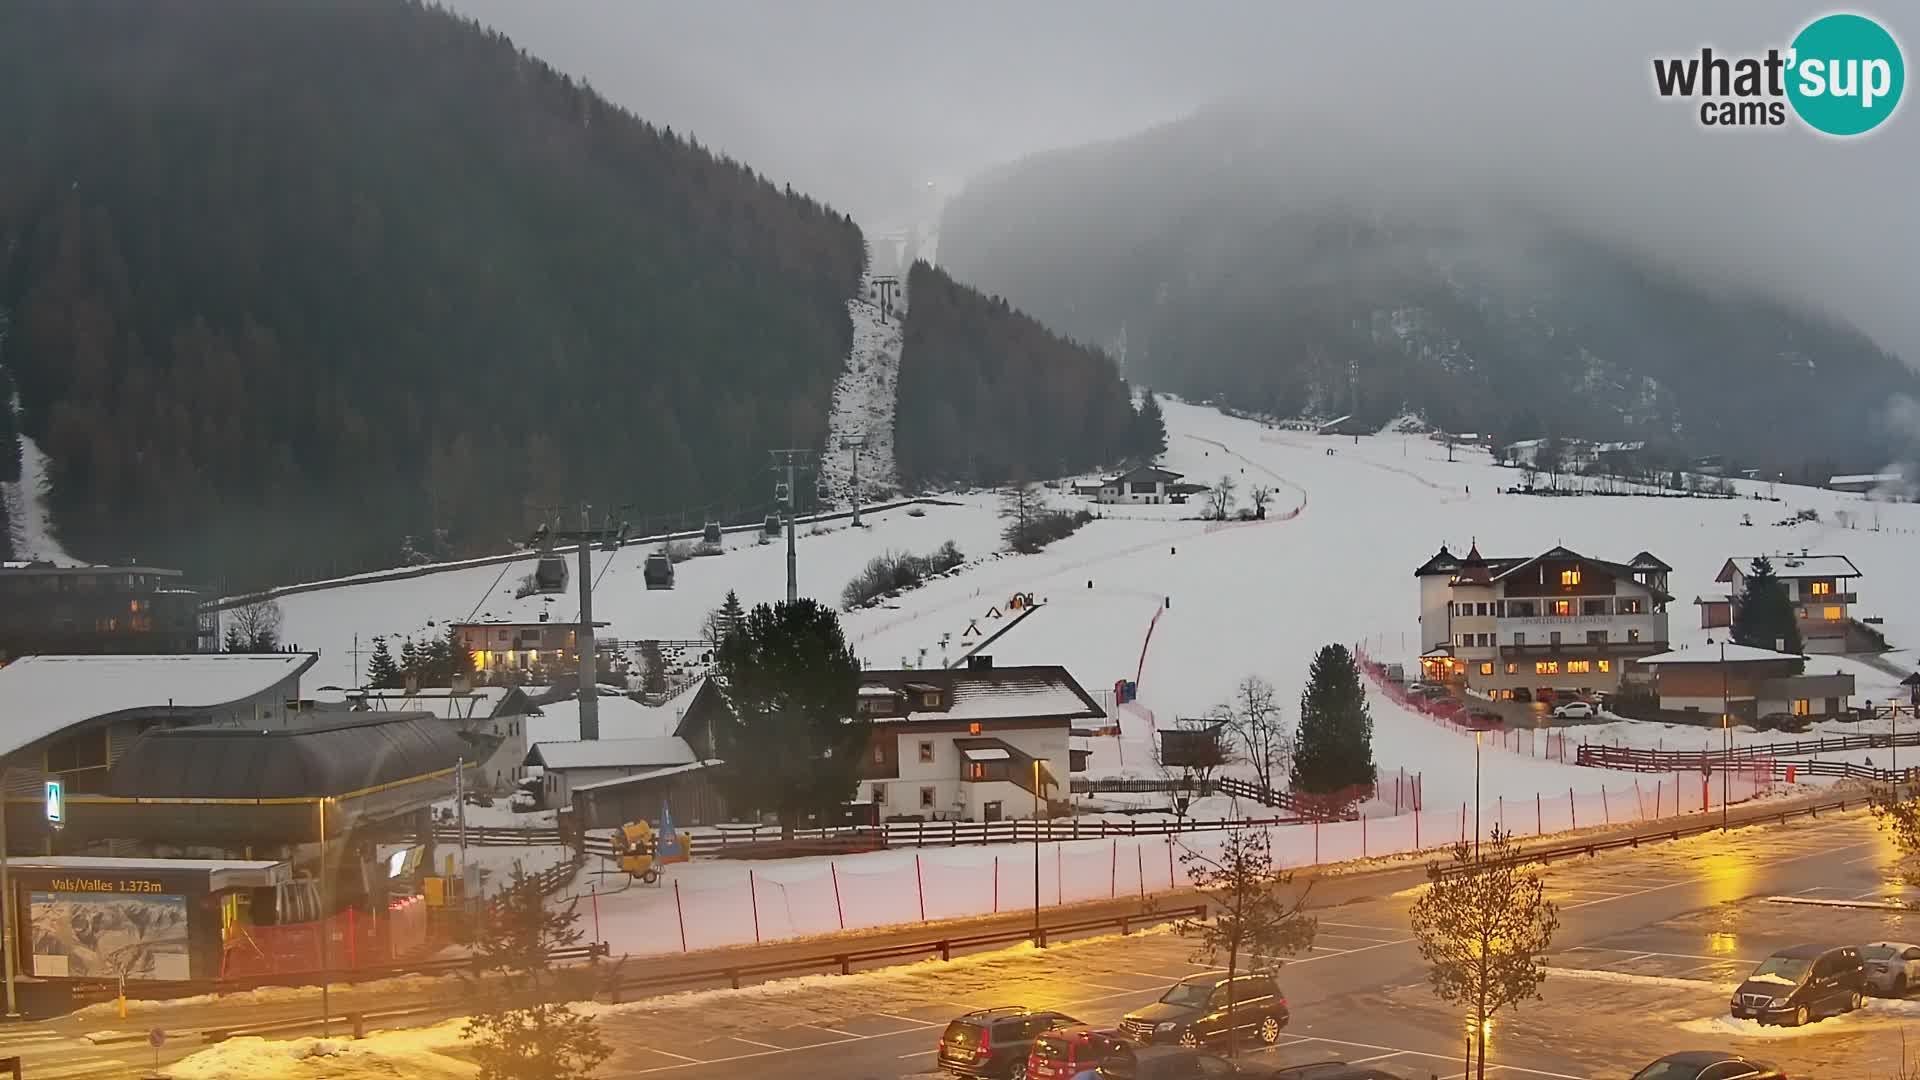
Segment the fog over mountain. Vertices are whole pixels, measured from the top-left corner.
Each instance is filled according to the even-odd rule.
[[[1260,136],[1302,169],[1301,184],[1366,185],[1392,198],[1427,199],[1453,191],[1511,193],[1717,282],[1754,282],[1783,297],[1840,314],[1912,364],[1920,357],[1920,317],[1906,298],[1919,267],[1920,203],[1908,194],[1920,157],[1920,127],[1909,101],[1882,130],[1859,140],[1825,140],[1796,127],[1706,130],[1691,103],[1659,100],[1652,90],[1651,58],[1716,50],[1757,52],[1781,44],[1824,7],[1779,2],[1571,5],[1286,4],[988,0],[940,7],[865,0],[801,6],[774,0],[711,0],[696,5],[590,0],[452,0],[455,9],[496,26],[614,99],[876,224],[905,212],[925,180],[959,181],[1025,155],[1140,131],[1224,100],[1255,101],[1285,120]],[[1876,11],[1900,34],[1902,10]],[[1100,186],[1125,185],[1127,177],[1098,177]]]

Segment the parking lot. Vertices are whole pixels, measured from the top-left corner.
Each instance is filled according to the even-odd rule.
[[[1797,1077],[1889,1076],[1899,1060],[1901,1028],[1920,1019],[1920,1003],[1871,1002],[1862,1012],[1797,1029],[1763,1028],[1725,1015],[1731,986],[1772,949],[1812,940],[1852,943],[1920,936],[1907,913],[1778,903],[1768,897],[1857,899],[1886,896],[1893,851],[1862,814],[1851,814],[1632,849],[1551,866],[1548,886],[1563,921],[1541,1000],[1496,1018],[1488,1072],[1513,1077],[1625,1077],[1656,1056],[1681,1048],[1725,1048],[1776,1061]],[[619,1049],[608,1075],[732,1077],[765,1070],[888,1080],[935,1072],[934,1045],[946,1021],[970,1009],[1011,1004],[1057,1009],[1107,1027],[1178,979],[1218,968],[1194,957],[1192,943],[1166,930],[1076,942],[1041,951],[1028,948],[846,977],[823,976],[744,991],[688,995],[608,1009],[602,1024]],[[1294,1018],[1276,1048],[1248,1052],[1250,1061],[1278,1065],[1332,1059],[1368,1061],[1405,1077],[1458,1076],[1465,1039],[1463,1014],[1433,997],[1406,923],[1412,888],[1318,911],[1320,929],[1314,950],[1289,962],[1279,976]]]

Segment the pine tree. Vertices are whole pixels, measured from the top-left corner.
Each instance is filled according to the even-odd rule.
[[[1798,654],[1803,651],[1804,643],[1797,625],[1794,609],[1783,582],[1777,577],[1769,559],[1760,555],[1753,560],[1750,574],[1746,576],[1731,630],[1731,636],[1736,643],[1752,647]]]
[[[1337,643],[1322,646],[1311,663],[1309,685],[1302,695],[1291,781],[1295,792],[1326,794],[1373,783],[1376,777],[1371,745],[1373,724],[1357,666],[1347,648]]]
[[[720,775],[733,807],[776,812],[785,838],[790,836],[803,814],[832,811],[853,795],[872,725],[855,715],[860,667],[847,644],[836,613],[830,608],[805,598],[789,603],[756,606],[720,647],[715,677],[726,705],[713,725],[717,754],[728,766]]]
[[[404,681],[407,678],[423,681],[423,656],[410,637],[403,644],[400,655],[399,667]]]
[[[706,630],[709,640],[717,647],[733,630],[739,626],[744,617],[744,612],[736,591],[730,589],[726,595],[722,605],[709,614],[706,626]]]
[[[237,626],[229,626],[225,632],[223,640],[223,651],[230,653],[241,653],[249,651],[247,642]]]
[[[1143,390],[1143,397],[1134,421],[1134,428],[1132,441],[1134,453],[1144,460],[1155,460],[1167,451],[1167,433],[1162,410],[1151,390]]]
[[[592,1015],[575,1011],[572,1002],[586,1000],[617,975],[617,964],[611,972],[596,957],[585,964],[557,964],[549,959],[555,951],[577,948],[586,940],[576,903],[550,905],[542,894],[538,878],[527,876],[516,864],[511,881],[494,900],[487,918],[474,920],[474,977],[464,976],[466,996],[475,1009],[461,1033],[472,1044],[481,1080],[589,1080],[613,1050],[598,1032]]]
[[[19,441],[18,419],[13,409],[14,389],[11,378],[3,364],[0,364],[0,482],[17,482],[21,475],[21,447]],[[0,321],[0,348],[5,346],[6,324]],[[4,311],[0,311],[0,318],[4,318]],[[0,543],[4,543],[4,538],[0,538]]]
[[[403,686],[403,678],[400,669],[394,660],[384,638],[376,638],[371,658],[368,664],[365,681],[367,687],[375,689],[395,689]]]

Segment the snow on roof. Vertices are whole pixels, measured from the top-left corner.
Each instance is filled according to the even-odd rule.
[[[656,779],[695,771],[719,764],[719,761],[696,761],[690,763],[650,770],[630,775],[611,778],[572,786],[571,791],[578,792],[611,787],[640,781]]]
[[[961,751],[965,758],[971,761],[988,761],[1009,760],[1011,756],[1009,750],[1002,748],[974,748]]]
[[[258,860],[142,858],[86,856],[38,856],[23,858],[16,856],[9,861],[12,871],[65,871],[78,874],[97,873],[203,873],[208,875],[210,889],[215,891],[241,887],[265,887],[289,881],[292,877],[290,865],[282,861]]]
[[[1902,482],[1905,478],[1901,473],[1895,472],[1884,473],[1834,475],[1828,481],[1829,486],[1835,486],[1845,484],[1871,484],[1894,483]]]
[[[1725,644],[1723,654],[1721,644],[1713,644],[1675,650],[1640,659],[1639,664],[1652,666],[1674,664],[1717,664],[1724,660],[1729,663],[1738,663],[1806,659],[1804,655],[1781,652],[1738,644]]]
[[[135,710],[172,708],[192,712],[251,699],[306,671],[318,659],[315,653],[223,654],[162,655],[41,655],[24,657],[0,668],[0,754],[5,754],[87,720]]]
[[[609,696],[604,694],[599,697],[597,708],[601,735],[610,738],[652,738],[672,736],[678,723],[678,706],[674,703],[658,706],[647,706],[622,695]],[[575,697],[539,705],[537,714],[527,719],[525,729],[530,743],[574,741],[580,739],[579,704]]]
[[[1077,718],[1097,715],[1074,689],[1063,682],[1043,677],[1020,678],[973,681],[957,677],[952,693],[952,706],[945,711],[924,711],[911,714],[912,719],[951,719],[970,720],[1029,718]]]
[[[1810,555],[1776,554],[1768,557],[1777,578],[1793,578],[1858,577],[1861,573],[1848,557],[1841,555]],[[1752,576],[1753,557],[1737,557],[1727,561],[1743,576]],[[1715,580],[1729,580],[1723,567],[1722,575]]]
[[[864,697],[893,697],[897,692],[891,687],[878,684],[866,684],[859,687],[858,695]]]
[[[698,759],[685,739],[670,737],[540,742],[530,748],[525,764],[560,770],[579,768],[610,768],[648,766],[673,766],[693,763]]]

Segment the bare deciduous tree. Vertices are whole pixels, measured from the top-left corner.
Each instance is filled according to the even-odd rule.
[[[1540,997],[1538,988],[1545,978],[1546,954],[1558,925],[1557,907],[1544,895],[1544,877],[1537,865],[1521,863],[1510,833],[1495,828],[1478,851],[1466,842],[1454,845],[1451,865],[1430,864],[1428,890],[1412,905],[1411,923],[1421,954],[1430,963],[1429,980],[1438,998],[1466,1005],[1473,1038],[1468,1049],[1478,1051],[1478,1078],[1485,1080],[1485,1038],[1494,1016],[1504,1007]]]
[[[1253,767],[1259,785],[1273,791],[1290,773],[1294,748],[1294,731],[1284,723],[1282,709],[1273,685],[1258,676],[1248,675],[1239,682],[1231,699],[1217,708],[1216,714],[1238,746],[1243,758]]]
[[[273,652],[279,647],[279,634],[282,623],[282,612],[276,600],[262,597],[228,610],[225,642],[228,652]]]
[[[1160,732],[1160,739],[1154,746],[1155,762],[1164,778],[1184,781],[1184,786],[1203,796],[1210,791],[1213,777],[1221,767],[1234,761],[1233,747],[1223,723],[1216,718],[1182,718]]]
[[[1273,488],[1263,485],[1255,485],[1249,491],[1249,498],[1253,506],[1256,517],[1264,519],[1266,508],[1272,500],[1274,493]]]
[[[1196,891],[1201,894],[1211,912],[1211,919],[1183,919],[1176,923],[1176,932],[1197,940],[1193,961],[1217,966],[1223,959],[1228,977],[1227,1030],[1234,1030],[1233,976],[1241,972],[1270,974],[1278,971],[1286,958],[1312,946],[1318,921],[1304,913],[1311,883],[1289,898],[1293,874],[1276,866],[1267,827],[1228,829],[1217,856],[1189,847],[1179,856]],[[1258,1033],[1264,1043],[1278,1038],[1277,1020],[1268,1031],[1263,1027]],[[1229,1054],[1236,1040],[1228,1039]]]
[[[1236,483],[1231,475],[1223,474],[1207,495],[1208,515],[1215,520],[1225,520],[1234,505]]]

